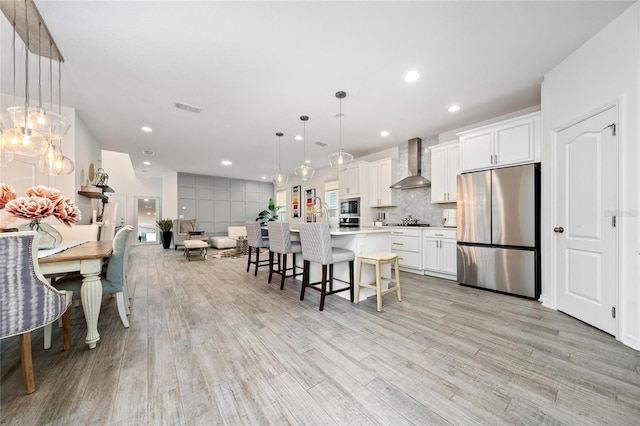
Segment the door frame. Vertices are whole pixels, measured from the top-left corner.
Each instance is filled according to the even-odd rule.
[[[559,219],[557,215],[557,178],[559,172],[556,167],[556,148],[558,141],[558,133],[581,122],[612,108],[617,108],[618,151],[617,156],[617,181],[619,186],[621,179],[621,147],[625,128],[623,108],[624,104],[619,97],[603,105],[561,125],[549,130],[548,164],[542,164],[543,176],[547,174],[548,178],[543,180],[542,192],[547,192],[550,196],[542,198],[543,210],[541,223],[542,233],[542,251],[547,254],[542,257],[543,294],[539,297],[543,305],[557,311],[557,294],[558,284],[556,280],[557,274],[557,259],[558,255],[557,240],[551,231]],[[616,259],[615,294],[615,299],[617,311],[615,319],[615,330],[614,337],[620,341],[621,321],[622,313],[620,276],[622,256],[618,255]],[[618,235],[616,243],[618,253],[622,253],[622,230],[625,222],[619,213],[617,219]],[[618,193],[616,210],[620,211],[620,193]],[[545,200],[548,202],[549,210],[544,209]],[[543,214],[546,210],[550,214]]]

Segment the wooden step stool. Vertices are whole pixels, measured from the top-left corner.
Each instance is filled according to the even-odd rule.
[[[393,291],[397,291],[398,301],[401,301],[401,292],[399,276],[399,272],[398,255],[394,253],[380,252],[360,254],[357,259],[357,276],[355,290],[355,303],[357,304],[359,300],[360,287],[371,288],[376,291],[377,303],[377,312],[382,311],[382,296]],[[376,282],[373,284],[365,284],[361,283],[362,264],[371,264],[375,266],[375,272]],[[381,276],[381,265],[392,264],[395,272],[395,278],[385,277]],[[381,282],[384,280],[389,281],[389,284],[394,283],[396,285],[384,291],[381,290]]]

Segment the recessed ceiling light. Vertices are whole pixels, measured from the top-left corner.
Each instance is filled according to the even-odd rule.
[[[146,165],[151,165],[151,162],[148,161],[144,161],[143,164]]]
[[[453,105],[451,105],[448,109],[449,112],[456,112],[460,110],[462,108],[459,105],[455,104]]]
[[[303,139],[301,135],[296,135],[294,139],[300,141],[298,140],[302,140]]]
[[[152,132],[152,128],[151,128],[148,126],[144,126],[140,129],[144,132]]]
[[[310,164],[312,162],[309,160],[305,160],[306,165],[307,164]]]
[[[417,71],[413,70],[410,71],[409,70],[405,76],[405,81],[408,82],[413,82],[419,79],[420,76]]]
[[[265,180],[266,178],[266,176],[262,176],[261,179]]]
[[[381,131],[380,136],[385,137],[389,135],[389,132],[387,131]]]
[[[224,160],[220,162],[222,163],[221,164],[225,166],[228,166],[232,165],[232,162],[228,160]]]

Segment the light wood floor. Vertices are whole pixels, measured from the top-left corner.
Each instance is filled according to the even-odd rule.
[[[622,345],[609,336],[561,313],[548,310],[535,302],[459,286],[454,282],[402,273],[403,302],[398,303],[395,294],[385,296],[383,313],[375,312],[375,298],[355,305],[335,295],[328,297],[324,312],[318,312],[318,292],[308,291],[304,302],[299,301],[299,284],[288,280],[284,291],[266,283],[267,271],[261,268],[256,279],[245,271],[245,258],[184,261],[179,252],[155,246],[136,246],[132,248],[129,279],[135,291],[129,329],[122,328],[113,298],[104,298],[99,324],[101,340],[93,351],[83,343],[86,328],[80,307],[73,312],[73,349],[63,353],[60,329],[54,328],[53,349],[42,351],[42,331],[33,334],[35,378],[38,391],[24,396],[17,338],[1,340],[1,424],[106,424],[123,425],[226,424],[230,425],[295,424],[393,424],[638,424],[640,420],[640,353]]]

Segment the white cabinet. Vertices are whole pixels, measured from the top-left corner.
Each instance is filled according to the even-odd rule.
[[[423,231],[423,266],[424,274],[453,280],[457,280],[457,264],[456,241],[456,230],[452,228],[450,229],[427,229]]]
[[[396,160],[392,158],[385,159],[370,163],[370,207],[384,207],[397,205],[397,190],[389,188],[396,181]]]
[[[339,185],[339,195],[341,198],[350,197],[359,197],[364,194],[368,194],[369,166],[368,162],[355,162],[348,169],[339,171],[338,179]]]
[[[531,163],[540,161],[540,112],[536,112],[478,128],[458,133],[460,148],[460,168],[462,172]]]
[[[451,142],[437,145],[430,147],[431,153],[431,203],[451,203],[456,202],[457,176],[460,172],[459,151],[459,146],[458,142]]]
[[[391,251],[398,254],[400,270],[415,273],[422,274],[422,244],[421,240],[422,232],[420,229],[393,229],[391,232]]]

